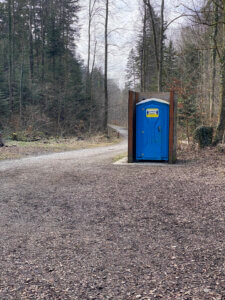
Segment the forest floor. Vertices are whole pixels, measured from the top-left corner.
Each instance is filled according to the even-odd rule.
[[[24,157],[40,155],[44,154],[62,152],[67,151],[71,151],[80,149],[84,149],[109,145],[112,145],[120,141],[115,137],[109,139],[102,135],[98,135],[91,137],[87,137],[81,140],[76,138],[67,138],[69,139],[60,138],[56,139],[54,138],[37,141],[31,142],[18,141],[14,141],[10,140],[6,141],[6,147],[0,148],[0,160],[11,159],[18,159]]]
[[[179,160],[177,166],[125,165],[113,165],[114,158],[125,152],[127,146],[126,141],[116,145],[25,159],[0,162],[0,299],[74,299],[80,300],[97,299],[133,300],[137,299],[206,300],[225,300],[225,155],[213,149],[198,151],[185,147],[179,153]]]

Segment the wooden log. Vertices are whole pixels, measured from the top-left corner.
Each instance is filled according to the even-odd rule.
[[[3,138],[1,132],[0,133],[0,147],[4,147],[4,143]]]

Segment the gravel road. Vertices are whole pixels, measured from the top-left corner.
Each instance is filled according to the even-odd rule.
[[[114,157],[126,151],[126,140],[117,145],[101,148],[82,150],[0,163],[0,299],[116,299],[216,299],[220,300],[225,299],[225,205],[225,160],[224,155],[213,152],[190,159],[185,157],[179,167],[141,166],[120,166],[112,164]]]

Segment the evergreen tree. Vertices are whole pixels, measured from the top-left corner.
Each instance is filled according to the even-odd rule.
[[[167,90],[170,90],[173,85],[173,81],[177,79],[178,75],[178,69],[177,67],[178,63],[178,59],[176,53],[176,52],[173,46],[173,42],[170,40],[168,46],[165,46],[164,55],[164,59],[163,78],[163,86],[165,86]]]
[[[179,120],[181,125],[186,128],[186,134],[188,141],[194,130],[200,124],[201,120],[198,107],[199,107],[198,99],[198,87],[199,79],[201,75],[201,62],[200,53],[196,51],[195,44],[191,41],[189,28],[186,28],[186,31],[184,32],[181,52],[179,56],[178,65],[178,74],[180,74],[180,79],[175,81],[178,94],[179,98],[180,107],[179,112],[180,115]]]
[[[152,12],[154,20],[154,29],[152,25],[151,17],[148,10],[147,10],[145,5],[143,5],[142,8],[144,16],[142,20],[142,29],[138,36],[137,42],[136,49],[133,49],[133,52],[136,53],[135,58],[131,50],[131,52],[128,60],[127,77],[129,86],[129,81],[132,77],[132,81],[134,81],[134,74],[135,76],[135,81],[139,84],[135,85],[142,91],[157,90],[158,79],[157,76],[158,72],[157,71],[157,66],[155,57],[154,44],[154,35],[152,31],[155,30],[158,35],[160,31],[160,22],[154,10]],[[134,68],[137,70],[132,70]]]
[[[134,49],[132,48],[129,54],[127,63],[126,72],[126,85],[129,90],[133,89],[135,90],[138,86],[140,79],[138,76],[137,65],[137,58],[135,54]]]
[[[86,102],[84,76],[85,69],[82,62],[75,55],[76,44],[79,33],[78,19],[79,5],[79,0],[9,0],[5,3],[0,2],[0,65],[2,69],[0,76],[0,105],[1,121],[2,125],[6,125],[7,120],[11,122],[15,118],[19,117],[20,121],[21,129],[26,127],[30,121],[28,114],[32,109],[39,112],[36,115],[37,121],[33,120],[33,128],[40,126],[39,119],[41,115],[45,115],[47,119],[50,119],[50,123],[46,124],[46,130],[51,130],[51,132],[61,134],[65,132],[76,133],[81,126],[86,131],[88,124],[88,115],[87,111],[88,103]],[[99,75],[103,81],[103,75],[101,71]]]

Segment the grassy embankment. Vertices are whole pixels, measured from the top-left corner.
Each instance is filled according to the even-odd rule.
[[[11,159],[16,159],[24,157],[59,152],[70,151],[87,148],[91,148],[103,146],[112,145],[120,141],[117,137],[113,137],[109,139],[104,136],[92,136],[94,137],[86,138],[83,140],[79,140],[76,138],[65,139],[61,138],[57,139],[53,138],[49,139],[32,142],[5,140],[6,147],[0,148],[0,160]]]

